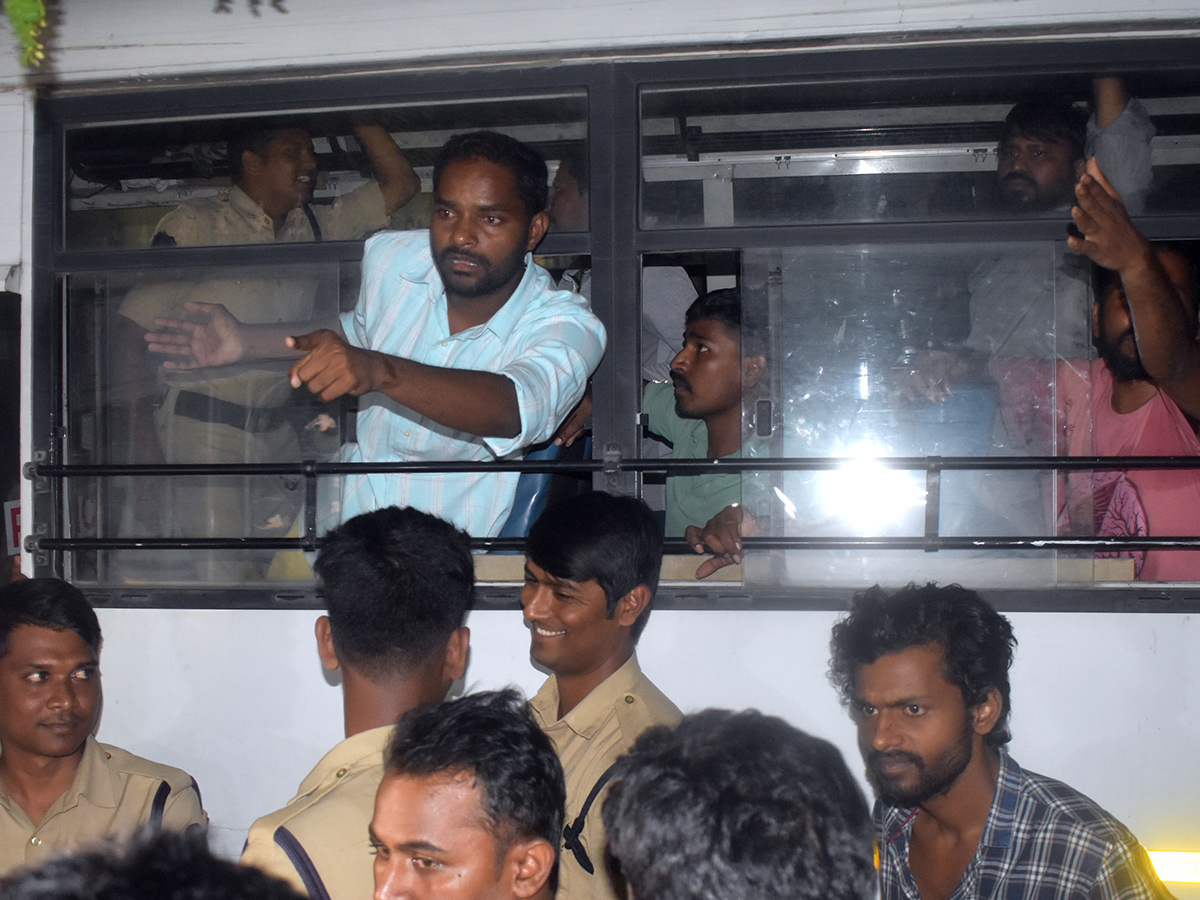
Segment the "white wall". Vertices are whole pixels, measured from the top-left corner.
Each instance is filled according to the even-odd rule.
[[[285,803],[308,770],[341,736],[340,689],[326,681],[314,649],[311,611],[201,611],[101,610],[105,704],[99,739],[187,769],[198,779],[213,826],[213,842],[223,853],[236,854],[252,819]],[[1200,850],[1200,768],[1196,764],[1200,725],[1196,707],[1200,678],[1197,623],[1187,615],[1027,614],[1011,615],[1020,642],[1013,674],[1013,755],[1026,767],[1072,783],[1124,821],[1150,849]],[[650,677],[687,712],[709,706],[758,707],[837,743],[855,772],[862,771],[852,727],[825,677],[832,612],[658,611],[643,636],[640,658]],[[468,691],[514,684],[531,694],[543,679],[528,663],[528,635],[516,609],[472,613],[472,657],[465,683]],[[1178,890],[1178,897],[1200,898],[1200,891]]]
[[[1048,26],[1157,22],[1195,20],[1195,0],[1149,0],[1138,5],[1116,0],[1069,3],[1059,0],[783,0],[749,0],[734,4],[712,0],[595,0],[579,4],[557,5],[539,0],[457,0],[453,3],[432,3],[427,0],[359,0],[349,5],[327,0],[284,0],[286,15],[265,6],[259,18],[251,14],[247,0],[232,0],[233,13],[217,15],[212,0],[51,0],[57,12],[48,48],[52,76],[67,80],[284,67],[303,59],[305,65],[381,64],[404,60],[519,53],[577,54],[591,49],[691,44],[733,45],[747,41],[798,41],[844,35],[1019,27],[1035,23]],[[0,78],[20,78],[14,37],[4,35],[14,48],[0,64]]]

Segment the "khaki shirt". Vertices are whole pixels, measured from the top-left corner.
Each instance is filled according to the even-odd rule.
[[[315,317],[332,319],[338,312],[337,273],[328,263],[309,266],[182,269],[172,278],[161,270],[154,271],[155,281],[133,288],[120,304],[118,312],[146,330],[153,330],[155,317],[193,318],[183,305],[188,302],[220,303],[241,322],[259,324],[312,321]],[[226,196],[188,200],[159,221],[156,233],[168,235],[180,246],[313,242],[314,232],[302,207],[291,211],[277,236],[271,218],[236,185]],[[162,376],[168,384],[246,406],[259,408],[283,406],[292,394],[286,375],[290,361],[258,361],[223,367],[179,372],[163,370]],[[328,205],[311,205],[324,241],[356,239],[388,223],[382,192],[373,182],[358,188]]]
[[[168,790],[162,816],[162,827],[179,832],[193,825],[207,827],[207,820],[194,779],[182,770],[143,759],[121,749],[100,743],[89,735],[73,783],[48,810],[40,824],[35,826],[23,808],[0,787],[0,877],[17,868],[36,865],[74,849],[77,845],[108,836],[128,834],[150,820],[155,798],[165,783]]]
[[[554,744],[564,771],[567,795],[566,824],[573,823],[594,785],[607,768],[629,749],[644,730],[653,725],[663,724],[673,726],[681,720],[681,712],[641,671],[635,654],[560,720],[557,715],[559,696],[555,675],[550,677],[530,702],[535,719]],[[581,868],[570,851],[562,851],[556,900],[619,900],[604,865],[605,836],[600,810],[608,791],[607,785],[593,803],[587,815],[581,840],[595,868],[595,873],[590,875]]]
[[[311,897],[327,896],[333,900],[369,900],[374,894],[373,865],[368,829],[373,814],[375,795],[383,774],[383,752],[393,727],[389,725],[362,732],[340,742],[323,758],[301,784],[298,793],[284,808],[263,817],[252,824],[241,860],[286,881]]]

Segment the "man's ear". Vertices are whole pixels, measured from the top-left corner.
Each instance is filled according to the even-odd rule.
[[[465,673],[469,654],[470,630],[464,626],[457,629],[451,634],[447,644],[443,667],[443,679],[452,683],[462,678]]]
[[[555,852],[550,843],[540,837],[515,842],[505,856],[505,874],[511,877],[511,895],[522,900],[534,897],[547,886],[555,863]]]
[[[323,666],[330,671],[338,669],[340,665],[334,645],[329,617],[322,614],[315,623],[315,630],[318,652]]]
[[[649,588],[644,585],[638,585],[618,601],[613,614],[620,626],[632,627],[643,613],[652,599]]]
[[[764,355],[745,356],[742,365],[742,381],[743,391],[747,392],[756,389],[765,371],[766,359]]]
[[[534,215],[530,220],[527,244],[526,250],[532,251],[542,239],[545,235],[549,226],[549,220],[548,215],[544,210]]]
[[[243,151],[242,156],[242,170],[243,176],[250,174],[257,174],[260,170],[262,166],[262,159],[255,153],[248,149]]]
[[[971,710],[972,725],[975,732],[980,735],[986,735],[994,730],[1003,712],[1004,707],[1002,698],[998,690],[994,687],[988,689],[984,699]]]

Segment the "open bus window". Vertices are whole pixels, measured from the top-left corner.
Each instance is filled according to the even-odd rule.
[[[536,146],[553,163],[586,138],[585,97],[570,95],[407,104],[296,115],[266,114],[71,128],[66,134],[67,181],[64,199],[64,246],[70,250],[131,249],[155,246],[202,246],[314,240],[310,212],[325,229],[316,240],[354,240],[381,228],[404,229],[428,226],[433,163],[442,145],[454,133],[483,129],[501,130]],[[286,131],[299,135],[297,145],[288,149],[295,163],[294,184],[282,186],[298,194],[289,220],[272,237],[266,221],[256,228],[256,208],[239,189],[250,175],[241,164],[244,149],[266,153],[263,137]],[[404,191],[397,208],[387,212],[376,185],[396,148],[420,179],[419,193]]]
[[[1071,156],[1086,151],[1103,159],[1132,211],[1191,210],[1200,200],[1194,173],[1200,158],[1200,98],[1183,78],[1154,83],[1077,73],[1052,77],[958,74],[952,92],[941,79],[901,77],[867,81],[847,79],[649,89],[642,92],[641,226],[646,229],[1013,218],[1058,218],[1066,222],[1074,170]],[[1059,178],[1036,176],[1036,182],[1006,179],[1018,141],[1006,139],[1005,120],[1013,113],[1016,129],[1037,127],[1048,115],[1067,122],[1081,143],[1064,161]],[[1089,112],[1102,104],[1121,113],[1106,129],[1084,128]],[[1115,86],[1116,96],[1138,95],[1128,107],[1097,85]]]

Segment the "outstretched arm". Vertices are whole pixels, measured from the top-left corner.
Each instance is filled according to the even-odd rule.
[[[1119,273],[1129,308],[1139,355],[1143,366],[1156,384],[1189,415],[1200,416],[1200,345],[1197,341],[1196,310],[1185,279],[1173,281],[1149,241],[1134,227],[1118,195],[1093,159],[1076,187],[1077,203],[1071,214],[1084,237],[1068,237],[1070,246],[1103,267]]]
[[[326,402],[349,393],[355,396],[377,391],[420,414],[450,428],[482,437],[514,437],[521,432],[521,417],[515,385],[507,376],[489,372],[430,366],[407,359],[353,346],[331,329],[287,338],[288,347],[306,354],[289,369],[293,388],[303,385]]]
[[[223,304],[193,302],[184,303],[185,311],[195,314],[196,319],[154,318],[154,324],[159,330],[146,333],[144,337],[149,352],[168,357],[163,363],[165,369],[183,370],[226,365],[247,360],[289,358],[297,355],[286,342],[288,336],[299,330],[315,327],[338,327],[332,322],[246,324],[234,317]]]
[[[384,198],[385,210],[389,216],[420,191],[420,180],[392,137],[382,126],[375,124],[360,124],[355,126],[355,134],[371,160],[372,167]]]

